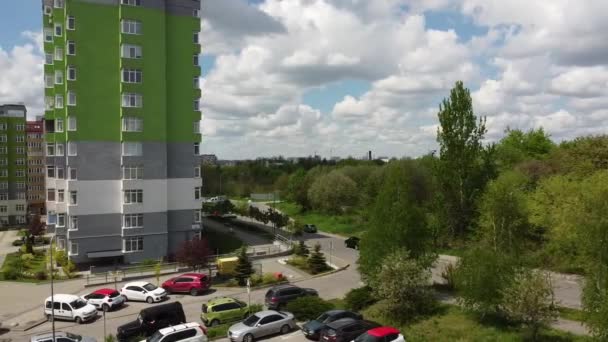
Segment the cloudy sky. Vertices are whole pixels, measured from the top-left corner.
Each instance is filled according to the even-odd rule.
[[[202,63],[203,152],[216,154],[223,159],[281,155],[361,156],[369,149],[376,155],[399,156],[416,156],[437,148],[435,141],[438,104],[457,80],[463,80],[472,93],[476,113],[488,118],[488,140],[499,139],[506,127],[525,129],[543,127],[557,140],[608,132],[608,0],[304,0],[203,0]],[[30,115],[41,114],[43,82],[40,42],[41,17],[39,0],[2,1],[0,6],[0,102],[23,101],[29,106]]]

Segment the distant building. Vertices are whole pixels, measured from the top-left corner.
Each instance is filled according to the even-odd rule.
[[[217,165],[218,163],[218,159],[216,155],[212,154],[203,154],[200,156],[203,165]]]
[[[26,125],[27,157],[28,172],[27,179],[27,206],[29,215],[41,215],[45,213],[45,160],[43,150],[43,145],[44,141],[43,134],[43,119],[38,117],[36,121],[27,121]]]
[[[21,104],[8,104],[4,105],[0,105],[0,225],[4,226],[9,225],[21,225],[26,223],[26,191],[27,169],[26,140],[25,130],[26,122],[26,107]]]

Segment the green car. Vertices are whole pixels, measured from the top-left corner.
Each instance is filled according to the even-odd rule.
[[[249,316],[249,308],[247,304],[234,298],[226,297],[211,299],[207,304],[203,304],[202,307],[201,319],[205,324],[205,325],[213,327],[223,323],[243,320]]]

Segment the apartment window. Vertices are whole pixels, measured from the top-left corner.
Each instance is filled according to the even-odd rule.
[[[0,189],[4,189],[2,190],[8,189],[8,182],[0,182]]]
[[[141,166],[123,166],[123,179],[128,180],[143,179],[143,167]]]
[[[55,84],[63,84],[63,72],[60,70],[56,70],[55,73]]]
[[[200,18],[200,10],[198,9],[194,9],[193,12],[193,16],[197,18]]]
[[[57,202],[63,203],[65,200],[65,190],[63,189],[58,189],[57,192]]]
[[[0,166],[7,166],[8,164],[8,159],[6,158],[1,158],[0,161]]]
[[[70,246],[69,255],[78,255],[78,243],[72,242],[70,242]]]
[[[24,131],[25,129],[25,125],[23,124],[16,124],[15,127],[16,130],[19,131]]]
[[[68,94],[68,98],[67,105],[70,106],[75,106],[76,104],[76,93],[73,91],[68,91],[67,96]]]
[[[126,228],[139,228],[143,227],[143,214],[125,214],[123,220],[123,227]]]
[[[69,170],[69,176],[71,180],[76,180],[77,178],[77,169],[72,167],[70,167]]]
[[[122,94],[122,107],[131,107],[138,108],[142,107],[143,102],[141,94],[129,93],[125,93],[127,94]]]
[[[61,167],[57,167],[57,178],[59,179],[63,179],[65,178],[64,169]]]
[[[53,54],[47,53],[45,53],[45,64],[48,65],[52,65],[53,63]]]
[[[68,66],[67,71],[67,80],[70,81],[75,81],[76,79],[76,68],[73,66]]]
[[[193,101],[193,107],[194,111],[200,111],[200,101],[198,99]]]
[[[133,69],[123,69],[122,74],[122,81],[125,83],[141,83],[142,81],[142,72],[141,70]]]
[[[16,160],[16,165],[21,166],[25,165],[25,159],[21,158],[17,159]]]
[[[121,53],[121,57],[126,58],[137,59],[142,58],[142,50],[141,46],[137,45],[127,44],[122,44]]]
[[[63,60],[64,52],[63,48],[57,47],[55,47],[54,52],[54,59],[57,61],[61,61]]]
[[[59,109],[63,108],[64,107],[63,102],[63,96],[61,95],[56,95],[55,98],[55,107]]]
[[[124,204],[143,203],[143,190],[124,190]]]
[[[25,182],[16,182],[16,189],[21,190],[22,190],[26,189],[26,185]]]
[[[200,85],[199,81],[199,77],[194,77],[193,80],[193,86],[195,89],[199,89]]]
[[[56,156],[64,156],[65,154],[65,149],[63,144],[57,143],[56,146]]]
[[[48,6],[44,6],[44,14],[46,15],[50,15],[52,12],[52,8]]]
[[[76,54],[75,51],[75,42],[73,41],[68,41],[67,43],[68,51],[67,49],[67,54],[73,56]]]
[[[17,222],[19,224],[24,224],[26,223],[26,219],[25,216],[16,216]]]
[[[8,195],[7,193],[3,193],[1,194],[0,195],[0,201],[7,201],[8,199]]]
[[[200,121],[195,121],[193,124],[193,132],[196,134],[200,134]]]
[[[54,86],[54,79],[53,75],[47,75],[49,74],[45,75],[45,88],[53,88]]]
[[[74,116],[68,116],[67,121],[67,130],[70,131],[76,131],[77,129],[77,118]]]
[[[55,189],[47,189],[46,192],[46,199],[49,201],[54,202],[55,200]]]
[[[122,145],[122,152],[123,156],[141,156],[143,151],[142,150],[142,144],[139,142],[123,142]]]
[[[200,178],[201,176],[201,168],[202,167],[198,166],[194,168],[194,177],[196,178]]]
[[[63,28],[61,24],[56,23],[54,27],[55,29],[55,36],[61,37],[63,34]]]
[[[54,106],[54,97],[50,96],[46,96],[44,101],[45,103],[45,110],[52,110]]]
[[[199,199],[201,199],[202,195],[202,187],[195,187],[194,194],[194,198],[198,200]]]
[[[3,131],[7,130],[8,126],[8,124],[6,123],[0,123],[0,130]]]
[[[47,42],[53,42],[53,32],[52,28],[44,28],[43,32],[44,34],[44,41]]]
[[[199,32],[194,32],[193,35],[193,43],[198,44],[199,42]]]
[[[65,213],[61,213],[57,214],[57,226],[60,227],[65,227]]]
[[[3,143],[7,142],[7,136],[6,134],[2,134],[1,136],[0,134],[0,142],[4,142]]]
[[[69,204],[72,205],[76,205],[78,204],[77,191],[70,191],[70,200]]]
[[[138,21],[134,20],[122,20],[121,23],[122,33],[125,34],[141,34],[142,32],[142,23]]]
[[[194,148],[194,155],[200,155],[200,143],[196,142],[193,144]]]
[[[198,54],[194,54],[193,57],[193,65],[195,66],[199,66],[199,56]]]
[[[53,166],[47,166],[47,178],[55,178],[55,167]]]
[[[73,16],[68,16],[67,19],[67,25],[66,29],[69,30],[75,30],[75,17]]]
[[[15,172],[15,176],[18,177],[25,177],[25,170],[21,169],[17,169]]]
[[[70,216],[70,224],[68,229],[71,230],[78,230],[78,217],[76,216]]]
[[[196,223],[200,223],[201,221],[201,211],[199,210],[194,210],[194,217],[193,221]]]
[[[16,142],[21,143],[25,142],[25,136],[23,135],[17,135],[16,138]]]
[[[0,205],[0,213],[6,213],[7,211],[7,206],[5,205]]]
[[[143,129],[143,121],[141,118],[135,117],[123,117],[122,124],[122,130],[125,132],[141,132]]]
[[[17,204],[16,203],[15,208],[17,212],[21,212],[25,211],[25,205],[23,204]]]
[[[26,198],[26,193],[24,192],[21,192],[17,193],[17,199],[21,200],[25,200]]]
[[[68,156],[76,156],[77,154],[77,146],[76,142],[71,141],[67,143],[68,152]]]
[[[136,6],[140,6],[141,4],[141,0],[121,0],[121,4],[125,5]]]
[[[130,252],[143,251],[143,237],[139,236],[140,237],[129,237],[125,238],[124,243],[124,252]]]
[[[64,131],[63,120],[61,119],[56,119],[55,122],[55,128],[56,132],[62,132]]]
[[[64,6],[64,0],[54,0],[54,7],[57,8],[63,8]]]

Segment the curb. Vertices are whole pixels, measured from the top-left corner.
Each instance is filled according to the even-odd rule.
[[[10,331],[24,332],[38,326],[47,322],[48,321],[45,317],[44,319],[39,319],[41,320],[31,322],[29,325],[23,326],[18,326],[10,329]]]

